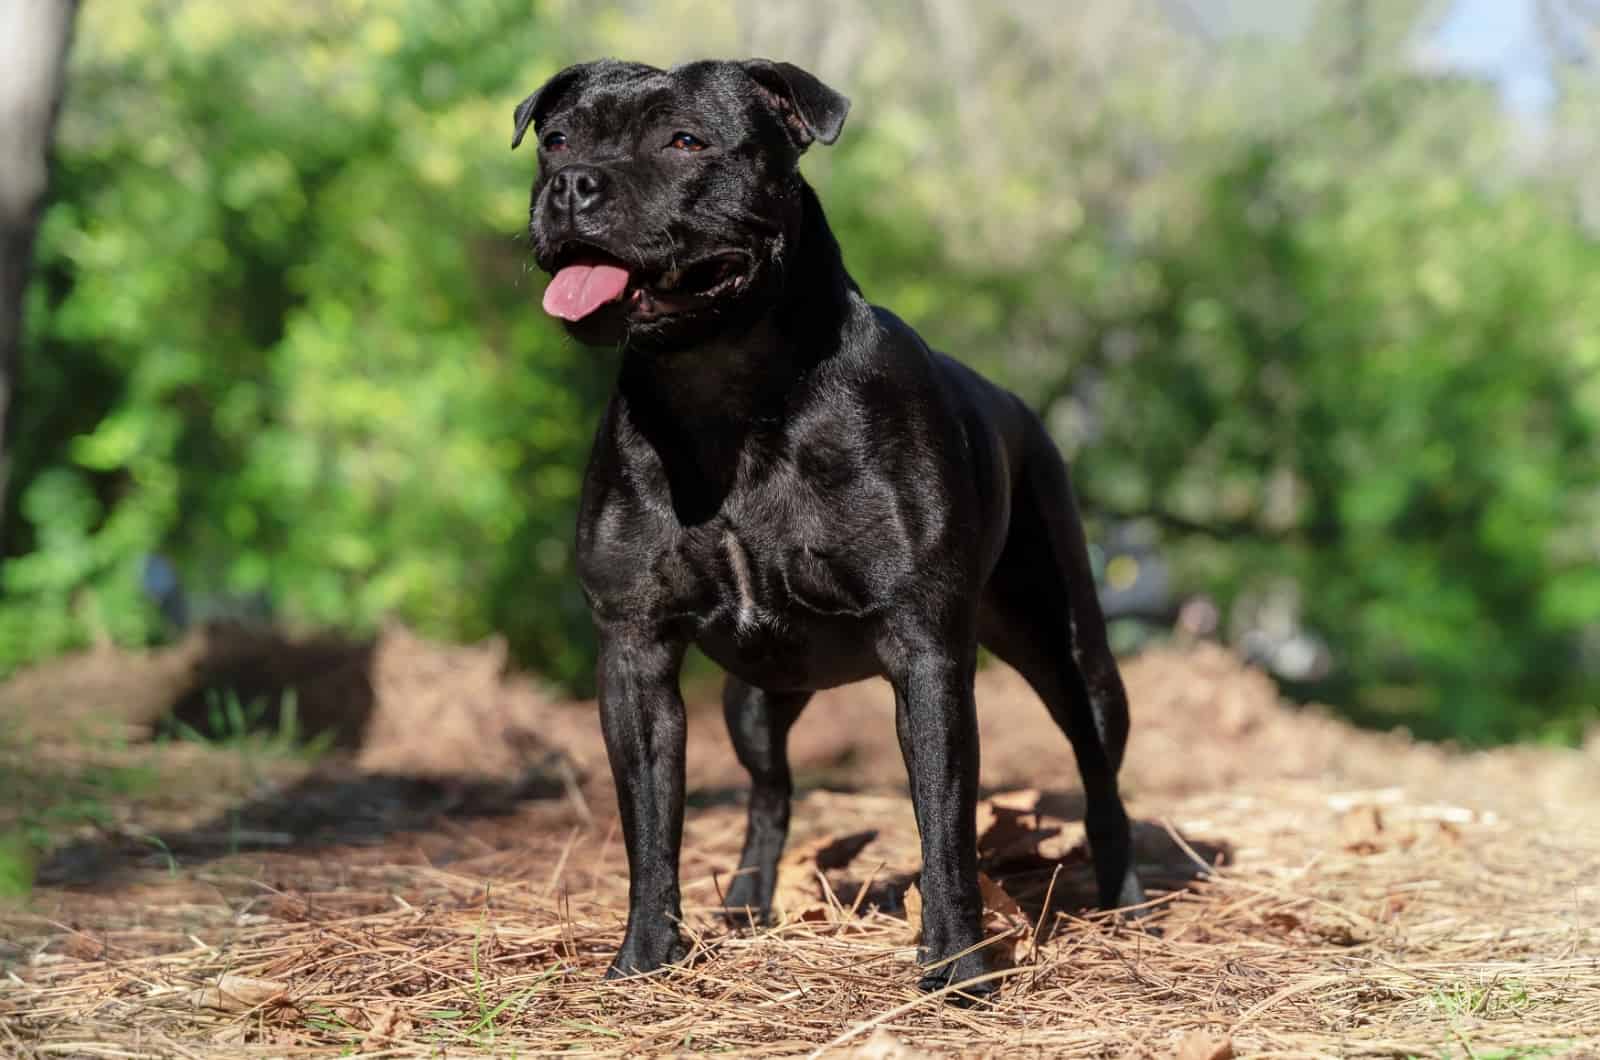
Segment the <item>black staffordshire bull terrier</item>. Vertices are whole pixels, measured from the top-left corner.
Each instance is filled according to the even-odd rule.
[[[729,672],[723,704],[735,749],[753,781],[741,867],[724,900],[736,921],[766,918],[791,811],[786,736],[813,692],[879,674],[889,679],[922,847],[924,990],[962,983],[985,972],[982,936],[974,817],[980,771],[973,677],[980,642],[1024,674],[1072,743],[1086,794],[1086,821],[1102,905],[1112,909],[1144,900],[1131,860],[1130,825],[1116,784],[1129,724],[1125,694],[1107,639],[1066,468],[1041,422],[1020,400],[928,345],[898,317],[868,302],[847,272],[816,195],[796,167],[807,146],[839,137],[850,102],[795,65],[759,60],[695,62],[668,70],[609,60],[567,67],[516,107],[514,147],[536,128],[540,173],[531,191],[530,230],[538,266],[552,275],[543,303],[581,343],[617,347],[621,372],[587,467],[577,534],[579,574],[599,632],[599,712],[618,796],[630,871],[629,922],[608,977],[650,972],[683,956],[678,869],[684,802],[685,712],[678,685],[680,662],[693,643]]]

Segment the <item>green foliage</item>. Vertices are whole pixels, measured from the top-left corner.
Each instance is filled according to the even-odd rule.
[[[1407,4],[1360,55],[1266,47],[1206,55],[1146,26],[1130,45],[1126,79],[1074,45],[1078,24],[997,10],[964,56],[993,75],[958,95],[946,70],[884,24],[860,66],[856,113],[840,146],[807,160],[857,279],[936,342],[1004,378],[1040,408],[1070,455],[1091,516],[1145,519],[1161,529],[1182,590],[1213,593],[1225,606],[1291,584],[1304,622],[1330,642],[1336,669],[1314,692],[1365,720],[1474,741],[1574,738],[1600,702],[1600,385],[1600,248],[1574,221],[1567,189],[1505,167],[1505,119],[1486,91],[1448,79],[1388,74],[1422,5]],[[367,630],[393,616],[447,638],[504,632],[520,660],[580,690],[589,683],[590,629],[571,568],[571,529],[582,464],[615,359],[572,345],[541,313],[521,236],[532,157],[507,151],[511,106],[552,70],[599,47],[562,36],[592,30],[630,54],[660,37],[659,24],[603,11],[577,29],[517,0],[262,0],[246,6],[131,0],[87,7],[62,133],[56,202],[41,233],[14,484],[21,517],[8,529],[0,619],[0,668],[98,639],[137,644],[160,633],[137,582],[143,554],[174,555],[190,584],[214,591],[268,591],[289,620]],[[1197,69],[1222,65],[1246,90],[1189,95]],[[985,153],[990,135],[1015,149],[999,169]],[[1332,3],[1323,33],[1344,24]]]
[[[246,702],[233,690],[207,689],[205,695],[206,714],[202,729],[174,717],[168,719],[169,731],[183,741],[237,752],[243,757],[257,756],[314,760],[322,756],[333,745],[336,734],[332,729],[313,734],[304,731],[300,721],[297,696],[292,689],[284,693],[275,711],[267,697],[258,697]]]
[[[24,899],[31,893],[34,879],[36,855],[33,845],[26,834],[19,832],[0,833],[0,903]]]
[[[142,555],[160,549],[178,557],[189,584],[229,593],[266,590],[298,621],[368,628],[394,615],[436,634],[467,638],[504,630],[526,660],[567,681],[586,672],[588,623],[570,571],[570,523],[591,421],[610,368],[542,321],[520,238],[532,157],[508,152],[511,109],[522,91],[559,65],[549,30],[515,0],[317,4],[272,0],[243,8],[147,2],[94,8],[75,54],[71,100],[62,131],[57,200],[41,235],[17,475],[23,519],[11,535],[0,629],[0,667],[98,638],[137,643],[155,633],[155,617],[137,590]]]
[[[1393,127],[1363,111],[1333,115],[1312,135],[1246,145],[1226,156],[1179,229],[1169,220],[1146,252],[1153,278],[1141,304],[1116,322],[1139,337],[1125,363],[1104,365],[1106,430],[1082,475],[1082,489],[1103,509],[1150,517],[1170,529],[1169,544],[1186,559],[1190,579],[1227,599],[1270,580],[1294,579],[1308,623],[1331,640],[1339,670],[1319,691],[1365,719],[1480,743],[1538,734],[1571,739],[1600,701],[1600,677],[1581,649],[1600,622],[1600,570],[1593,533],[1600,434],[1599,345],[1600,245],[1574,225],[1567,211],[1529,188],[1484,189],[1465,170],[1390,137]],[[1361,181],[1350,181],[1334,152],[1355,152],[1367,162]],[[1401,83],[1384,88],[1379,105],[1407,92]]]

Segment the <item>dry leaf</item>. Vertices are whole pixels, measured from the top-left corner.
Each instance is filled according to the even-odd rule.
[[[979,873],[979,885],[986,916],[998,916],[1007,920],[1020,919],[1025,922],[1025,918],[1018,904],[1001,885],[986,874]]]
[[[839,1055],[848,1057],[852,1060],[916,1060],[929,1054],[906,1043],[885,1028],[880,1027],[867,1039],[848,1051]]]
[[[1285,934],[1290,934],[1299,930],[1304,926],[1300,917],[1287,911],[1275,911],[1266,915],[1263,919],[1266,925]]]
[[[1190,1034],[1179,1043],[1173,1055],[1174,1060],[1231,1060],[1235,1055],[1231,1039],[1225,1035],[1219,1035],[1206,1032],[1196,1032]]]
[[[366,1014],[371,1028],[359,1048],[360,1052],[376,1051],[401,1042],[410,1036],[412,1029],[412,1020],[394,1004],[376,1006]]]
[[[984,909],[984,932],[986,937],[1010,936],[989,947],[989,952],[994,954],[995,967],[1007,967],[1015,963],[1016,950],[1029,936],[1032,926],[1026,915],[1003,887],[987,875],[980,872],[979,883]]]
[[[1385,829],[1384,817],[1376,805],[1364,805],[1352,808],[1340,817],[1338,827],[1341,845],[1350,852],[1360,854],[1370,854],[1378,852],[1382,847]]]
[[[996,793],[979,803],[979,823],[983,823],[985,813],[994,814],[1000,812],[1033,815],[1043,796],[1040,790],[1029,788]]]
[[[1025,940],[1032,927],[1025,914],[1005,889],[986,874],[979,873],[979,883],[984,909],[984,927],[986,937],[1011,932],[1015,933],[1013,937],[990,948],[1004,959],[1014,954],[1016,945]],[[903,901],[907,923],[907,935],[910,942],[918,942],[921,936],[923,900],[918,883],[912,883],[905,893]]]
[[[832,908],[825,901],[818,876],[819,871],[845,868],[878,834],[874,831],[866,831],[842,837],[826,835],[792,848],[780,861],[772,904],[773,910],[780,922],[799,920],[827,920]]]
[[[908,928],[909,939],[912,943],[919,941],[922,928],[922,898],[919,887],[915,882],[908,887],[904,897],[904,906]]]
[[[808,913],[822,907],[822,897],[816,874],[816,854],[834,841],[832,836],[827,836],[787,851],[780,861],[772,901],[773,916],[779,923],[808,918]]]
[[[1386,816],[1374,805],[1362,805],[1347,811],[1339,820],[1340,838],[1345,849],[1356,854],[1373,854],[1385,848],[1409,849],[1420,841],[1437,836],[1447,842],[1459,841],[1460,832],[1446,821],[1420,822],[1414,818]]]
[[[992,861],[1038,854],[1040,844],[1060,833],[1059,827],[1041,827],[1036,808],[1041,798],[1041,793],[1033,788],[997,794],[979,803],[977,810],[978,849],[980,857]]]
[[[282,997],[287,989],[285,984],[273,981],[226,974],[214,984],[191,991],[184,999],[194,1007],[229,1013],[245,1012]]]

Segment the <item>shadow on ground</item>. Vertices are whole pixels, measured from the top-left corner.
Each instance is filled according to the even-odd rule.
[[[365,640],[328,635],[299,637],[271,629],[219,624],[196,630],[172,647],[151,653],[91,652],[40,667],[0,686],[0,789],[0,834],[20,829],[40,851],[33,879],[44,885],[91,886],[135,868],[186,866],[233,854],[379,843],[392,834],[433,828],[447,819],[504,815],[526,800],[549,799],[577,789],[578,769],[559,749],[572,738],[565,712],[528,679],[508,674],[504,642],[459,646],[434,644],[397,628]]]
[[[380,844],[398,833],[425,831],[441,827],[444,821],[510,815],[525,801],[560,798],[572,790],[574,781],[570,768],[562,757],[553,754],[548,762],[514,782],[446,780],[397,775],[361,773],[346,769],[315,772],[285,787],[226,810],[191,828],[148,833],[110,832],[93,839],[75,840],[53,850],[38,868],[39,884],[78,887],[111,881],[130,870],[167,866],[188,868],[218,858],[263,851],[307,853],[318,848]]]
[[[1021,791],[987,796],[979,805],[979,871],[1000,885],[1039,930],[1040,942],[1047,941],[1062,916],[1079,917],[1098,913],[1098,895],[1092,858],[1083,835],[1083,799],[1081,793],[1064,791]],[[915,834],[902,827],[853,829],[870,822],[880,803],[867,798],[863,815],[836,814],[832,841],[814,852],[815,867],[828,873],[829,884],[839,903],[847,908],[872,908],[899,916],[906,911],[907,891],[918,879],[915,844]],[[1178,836],[1155,822],[1134,821],[1134,854],[1141,878],[1151,898],[1188,889],[1233,858],[1231,843]],[[824,803],[844,811],[850,804],[849,795]],[[873,853],[857,858],[869,845]]]

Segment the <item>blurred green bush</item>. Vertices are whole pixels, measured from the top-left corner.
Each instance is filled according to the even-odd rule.
[[[1256,127],[1245,109],[1186,112],[1144,91],[1095,99],[1012,170],[945,164],[973,143],[936,68],[925,96],[896,108],[862,94],[842,145],[808,162],[859,281],[935,341],[1011,383],[1042,409],[1076,466],[1086,507],[1098,520],[1141,519],[1159,528],[1182,587],[1231,604],[1291,583],[1305,622],[1329,641],[1337,667],[1313,689],[1364,720],[1473,741],[1574,737],[1600,701],[1600,247],[1575,224],[1564,190],[1476,162],[1504,122],[1483,90],[1434,78],[1379,78],[1307,106],[1307,121]],[[175,556],[189,584],[238,593],[268,591],[289,620],[365,629],[393,615],[446,638],[504,632],[521,660],[577,690],[588,686],[592,641],[571,568],[572,518],[583,462],[615,358],[573,345],[542,316],[522,237],[533,156],[506,150],[514,101],[595,41],[521,0],[202,3],[129,0],[85,8],[29,314],[29,339],[0,622],[0,669],[99,639],[141,644],[161,633],[138,579],[147,553]],[[1058,92],[1023,59],[995,73],[1019,125]],[[1118,199],[1145,162],[1131,132],[1170,126],[1163,176]],[[1016,57],[1031,36],[997,16],[990,45]],[[911,83],[903,65],[886,74],[864,86]],[[1049,182],[1070,170],[1070,194]]]
[[[504,630],[528,661],[567,681],[583,679],[588,621],[569,569],[571,514],[596,407],[610,378],[605,357],[576,347],[543,321],[521,241],[532,156],[507,151],[515,93],[557,69],[559,44],[522,2],[169,4],[91,5],[80,31],[61,136],[55,205],[41,234],[18,458],[23,523],[12,530],[0,627],[0,666],[103,637],[136,642],[153,634],[153,615],[137,589],[142,556],[158,549],[177,557],[190,584],[239,593],[267,589],[296,620],[363,627],[395,614],[441,636],[473,637]]]

